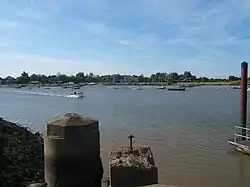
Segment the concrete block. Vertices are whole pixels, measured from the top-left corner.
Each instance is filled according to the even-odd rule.
[[[158,184],[158,171],[155,165],[153,155],[149,146],[142,146],[140,147],[134,147],[132,153],[129,147],[122,147],[117,150],[112,151],[109,156],[110,171],[110,175],[111,187],[134,187],[154,184]]]
[[[74,187],[87,186],[101,186],[103,171],[102,163],[100,157],[100,146],[99,123],[98,121],[75,114],[66,114],[57,118],[53,121],[47,124],[45,128],[44,139],[45,172],[45,180],[49,187],[53,187],[57,184],[57,187],[66,187],[70,186]]]

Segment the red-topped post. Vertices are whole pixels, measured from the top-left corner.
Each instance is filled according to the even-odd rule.
[[[241,123],[243,128],[246,128],[247,118],[247,88],[248,68],[248,64],[247,62],[243,62],[241,65]],[[246,136],[246,129],[242,129],[242,135],[245,136]],[[242,138],[242,140],[246,140],[246,138]]]

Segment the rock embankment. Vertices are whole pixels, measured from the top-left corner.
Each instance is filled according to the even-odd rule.
[[[0,173],[0,187],[16,187],[27,186],[30,182],[37,181],[42,181],[44,177],[43,174],[44,162],[43,143],[43,139],[40,133],[33,133],[27,128],[11,122],[9,122],[0,118]]]

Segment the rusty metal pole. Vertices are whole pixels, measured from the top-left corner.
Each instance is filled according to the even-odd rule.
[[[241,65],[241,124],[243,128],[246,128],[247,118],[247,88],[248,68],[248,64],[247,62],[243,62]],[[245,136],[246,136],[246,129],[242,129],[242,135]],[[242,140],[246,140],[246,138],[244,137],[242,137]]]
[[[130,151],[133,152],[133,145],[132,140],[134,137],[135,136],[131,135],[127,137],[130,139]]]

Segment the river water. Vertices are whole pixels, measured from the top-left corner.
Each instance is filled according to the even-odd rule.
[[[173,92],[165,90],[158,90],[153,87],[145,87],[141,90],[133,90],[128,88],[114,89],[111,87],[98,86],[94,87],[86,87],[81,89],[84,93],[86,97],[82,99],[75,99],[64,97],[74,91],[60,88],[53,88],[49,90],[43,88],[30,90],[26,89],[14,89],[0,88],[0,115],[6,119],[31,127],[32,130],[42,132],[46,121],[53,119],[56,116],[69,112],[74,112],[92,117],[99,120],[100,124],[102,156],[104,167],[107,172],[108,166],[108,153],[111,149],[121,145],[128,145],[128,140],[127,136],[132,133],[135,137],[135,144],[139,145],[144,144],[151,146],[159,172],[159,182],[184,187],[237,187],[250,187],[250,156],[235,152],[227,143],[227,139],[232,138],[234,131],[234,124],[239,123],[240,119],[239,111],[240,91],[227,87],[201,87],[191,88],[184,92]]]

